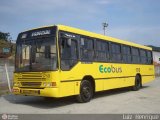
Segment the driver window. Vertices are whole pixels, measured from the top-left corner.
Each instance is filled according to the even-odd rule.
[[[68,70],[72,68],[77,62],[78,56],[78,52],[77,41],[76,39],[64,38],[66,37],[61,37],[61,69],[64,70]]]

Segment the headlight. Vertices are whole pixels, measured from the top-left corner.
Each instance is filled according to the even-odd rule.
[[[46,87],[51,87],[53,85],[51,83],[47,83]]]
[[[43,86],[46,87],[47,83],[43,83]]]
[[[52,87],[56,86],[56,82],[44,82],[43,85],[45,87]]]

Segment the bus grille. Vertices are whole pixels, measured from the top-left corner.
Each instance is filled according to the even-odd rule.
[[[21,82],[22,87],[40,87],[41,86],[41,82]]]
[[[18,74],[18,78],[17,76],[18,81],[44,81],[48,78],[51,77],[46,75],[47,74],[41,73],[22,73]]]

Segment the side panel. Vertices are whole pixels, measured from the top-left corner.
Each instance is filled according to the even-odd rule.
[[[99,63],[95,63],[87,64],[79,62],[78,64],[69,71],[61,71],[60,74],[60,95],[63,96],[67,96],[72,95],[79,94],[80,84],[81,80],[85,77],[83,76],[89,75],[93,77],[95,82],[95,90],[98,91],[106,90],[111,89],[125,87],[129,86],[133,86],[135,82],[135,78],[136,74],[140,74],[142,77],[142,82],[143,84],[148,82],[152,80],[154,80],[154,67],[151,65],[140,65],[132,64],[134,65],[129,64],[125,64]]]
[[[20,92],[20,90],[40,90],[40,94],[35,96],[61,97],[75,95],[79,94],[81,81],[84,77],[84,76],[89,75],[93,77],[95,82],[95,89],[96,91],[100,91],[117,88],[125,87],[134,85],[135,79],[136,74],[140,74],[142,77],[142,82],[143,84],[149,82],[154,79],[154,67],[151,65],[139,65],[121,64],[101,63],[95,63],[87,64],[79,62],[76,66],[75,66],[69,71],[62,71],[50,72],[22,73],[15,73],[14,76],[14,83],[20,83],[19,86],[14,86],[13,88],[18,90],[19,92],[13,92],[16,94],[23,94],[21,93]],[[52,87],[48,87],[44,86],[44,83],[48,82],[56,82],[56,86]],[[28,87],[27,85],[22,83],[27,83]],[[31,95],[29,94],[24,94],[25,95]],[[39,84],[34,84],[36,83],[41,83]],[[138,72],[137,70],[138,67]],[[29,86],[32,85],[34,86]]]

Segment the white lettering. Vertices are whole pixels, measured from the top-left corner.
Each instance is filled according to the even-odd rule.
[[[68,34],[64,34],[68,37],[75,38],[75,35]]]
[[[43,31],[33,32],[31,36],[34,37],[34,36],[38,36],[50,34],[50,30],[45,30]]]
[[[129,114],[123,114],[123,119],[127,120],[131,120],[133,116]]]

